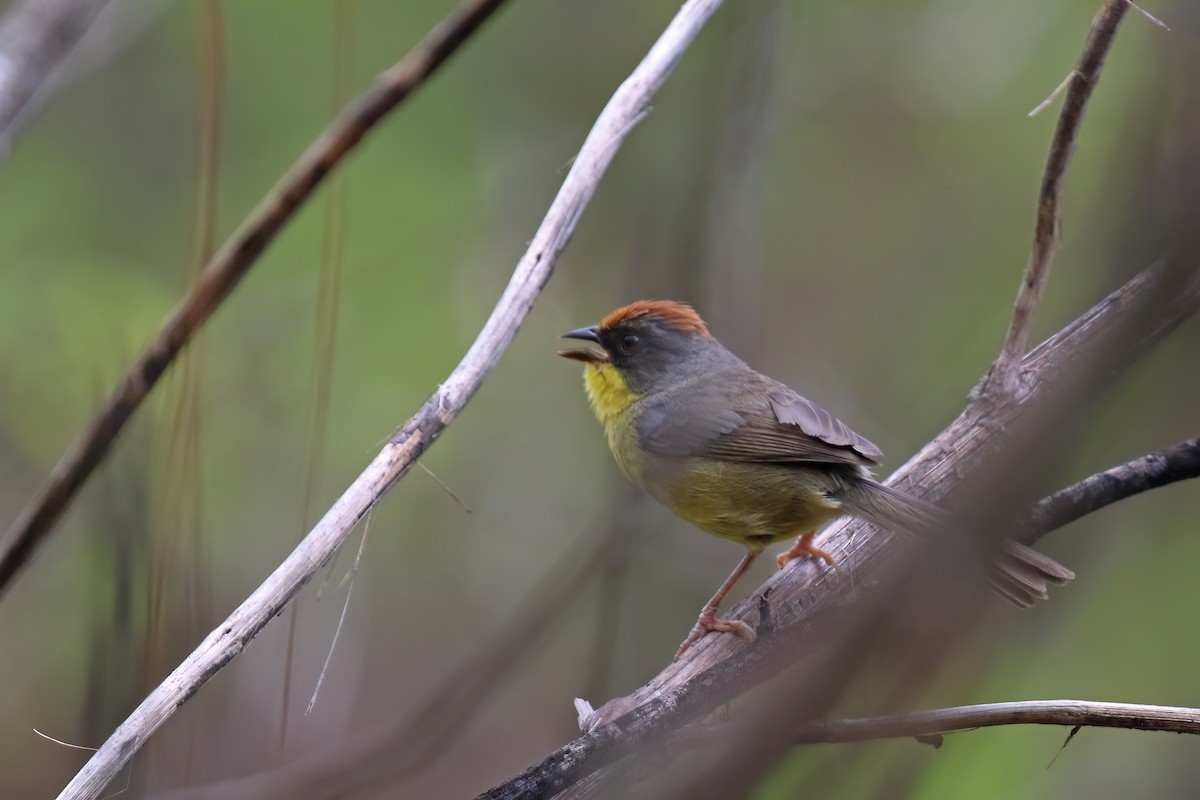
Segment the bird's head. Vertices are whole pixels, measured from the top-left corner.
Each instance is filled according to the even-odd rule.
[[[601,347],[561,351],[559,355],[586,364],[585,376],[618,377],[625,388],[636,397],[666,388],[698,375],[710,367],[714,358],[727,353],[710,335],[706,325],[692,307],[683,303],[661,300],[640,300],[610,313],[597,325],[569,331],[563,337],[592,342]]]

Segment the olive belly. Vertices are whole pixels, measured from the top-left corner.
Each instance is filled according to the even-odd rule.
[[[648,459],[634,480],[678,516],[710,534],[736,540],[753,549],[815,529],[842,514],[835,494],[840,482],[837,468],[826,465],[782,465],[724,461],[701,458]]]

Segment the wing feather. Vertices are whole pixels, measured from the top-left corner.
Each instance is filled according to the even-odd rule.
[[[645,399],[639,418],[638,433],[642,446],[653,453],[669,456],[701,456],[721,460],[768,463],[827,463],[872,466],[882,454],[878,447],[855,432],[822,407],[777,382],[748,370],[732,374],[713,374],[660,396]]]

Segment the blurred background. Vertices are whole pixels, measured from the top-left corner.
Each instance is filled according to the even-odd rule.
[[[999,348],[1031,240],[1037,187],[1059,107],[1026,117],[1075,66],[1097,1],[747,2],[719,10],[623,148],[523,329],[479,394],[426,458],[378,505],[352,582],[358,539],[153,739],[112,787],[128,797],[474,797],[577,735],[572,699],[625,695],[657,673],[742,552],[643,502],[623,484],[583,396],[578,365],[555,358],[558,335],[639,297],[690,300],[725,344],[834,412],[885,450],[884,476],[951,421]],[[281,235],[134,419],[104,465],[0,605],[0,796],[41,798],[57,792],[87,758],[33,732],[95,747],[200,639],[258,585],[456,363],[479,330],[599,110],[679,8],[676,0],[513,0],[418,96],[382,123]],[[444,0],[236,3],[118,2],[106,35],[81,55],[0,164],[0,523],[7,527],[184,293],[199,258],[228,235],[333,115],[454,7]],[[1060,697],[1196,706],[1197,487],[1184,483],[1134,498],[1052,534],[1040,545],[1080,577],[1031,614],[997,606],[921,696],[924,706]],[[1185,3],[1148,8],[1174,27],[1169,33],[1131,12],[1118,36],[1084,125],[1066,189],[1063,245],[1036,324],[1040,341],[1159,255],[1142,239],[1147,177],[1186,136],[1198,15]],[[800,796],[817,778],[832,797],[1184,797],[1200,784],[1195,740],[1159,734],[1084,729],[1056,759],[1066,729],[1013,727],[953,735],[939,751],[909,741],[801,748],[758,786],[761,800]],[[1089,419],[1051,489],[1196,434],[1198,327],[1190,322],[1129,371]],[[305,713],[352,585],[345,621],[314,707]],[[334,777],[279,790],[297,763]],[[746,594],[770,572],[766,558],[734,593]],[[869,688],[852,705],[870,712]]]

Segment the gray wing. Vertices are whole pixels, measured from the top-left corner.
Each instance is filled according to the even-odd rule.
[[[872,466],[882,454],[879,449],[820,406],[760,374],[740,372],[729,375],[713,374],[689,387],[673,390],[668,396],[647,399],[639,417],[637,429],[641,446],[655,454],[673,456],[699,456],[732,461],[770,463],[831,463]]]

